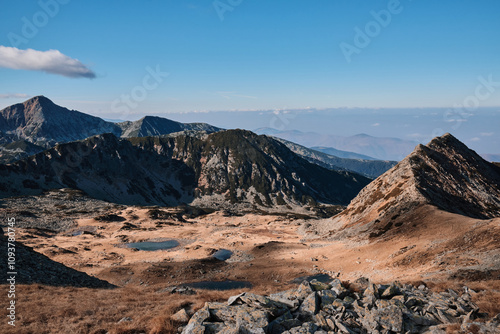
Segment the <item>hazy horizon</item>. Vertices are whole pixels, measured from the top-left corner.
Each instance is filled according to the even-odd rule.
[[[215,1],[200,3],[192,1],[104,2],[91,1],[43,0],[38,2],[20,1],[4,3],[0,21],[0,109],[34,96],[45,95],[59,105],[107,119],[135,120],[147,115],[156,115],[184,122],[206,122],[226,128],[238,127],[248,129],[268,127],[342,135],[362,133],[425,142],[436,135],[451,132],[478,152],[499,154],[500,136],[494,125],[500,124],[500,53],[498,12],[500,3],[491,0],[456,2],[449,0],[432,3],[406,0],[365,1],[274,1]]]

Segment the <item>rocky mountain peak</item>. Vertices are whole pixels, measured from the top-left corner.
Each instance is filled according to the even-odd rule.
[[[62,107],[55,104],[49,99],[43,96],[36,96],[22,103],[8,107],[0,111],[0,131],[11,136],[13,140],[24,140],[48,148],[59,142],[68,142],[83,139],[98,134],[110,132],[119,135],[121,130],[115,125],[96,117]]]
[[[30,105],[39,105],[43,107],[48,107],[56,105],[48,98],[42,95],[38,95],[40,96],[36,96],[24,102],[23,104],[27,106]]]
[[[413,152],[394,167],[366,186],[351,202],[347,209],[334,218],[334,223],[359,231],[360,226],[364,226],[363,230],[386,230],[396,224],[404,224],[404,216],[415,208],[424,205],[432,205],[442,210],[475,218],[485,219],[500,216],[500,168],[486,161],[449,133],[434,139],[426,145],[418,145]]]

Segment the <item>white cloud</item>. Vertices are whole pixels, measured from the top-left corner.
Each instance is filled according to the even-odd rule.
[[[17,98],[27,98],[30,96],[27,94],[16,93],[12,94],[0,94],[0,98],[2,99]]]
[[[12,69],[40,71],[72,78],[95,78],[96,74],[86,66],[76,59],[71,58],[63,54],[57,50],[39,51],[31,49],[22,50],[14,47],[10,47],[0,46],[0,67]]]
[[[377,127],[381,125],[382,124],[378,123],[375,123],[370,126]]]
[[[466,122],[469,120],[462,118],[456,118],[458,119],[453,118],[451,119],[447,119],[444,121],[449,122]]]
[[[494,132],[483,132],[479,134],[482,136],[485,137],[493,136],[494,134]]]
[[[475,142],[482,140],[478,137],[473,137],[475,138],[471,138],[470,141]]]

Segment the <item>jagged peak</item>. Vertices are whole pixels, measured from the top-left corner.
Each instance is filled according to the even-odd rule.
[[[56,104],[48,98],[42,95],[38,95],[29,99],[22,103],[26,106],[29,105],[37,104],[43,107],[52,106]]]
[[[438,148],[451,147],[465,149],[469,150],[467,146],[451,134],[447,133],[441,136],[437,137],[436,137],[430,141],[427,145],[427,147],[434,149]]]

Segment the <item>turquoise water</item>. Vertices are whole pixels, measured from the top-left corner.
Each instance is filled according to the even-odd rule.
[[[178,241],[174,240],[169,240],[160,242],[143,241],[145,242],[130,243],[126,244],[127,247],[132,248],[136,248],[143,251],[153,251],[171,249],[176,247],[180,245]]]

